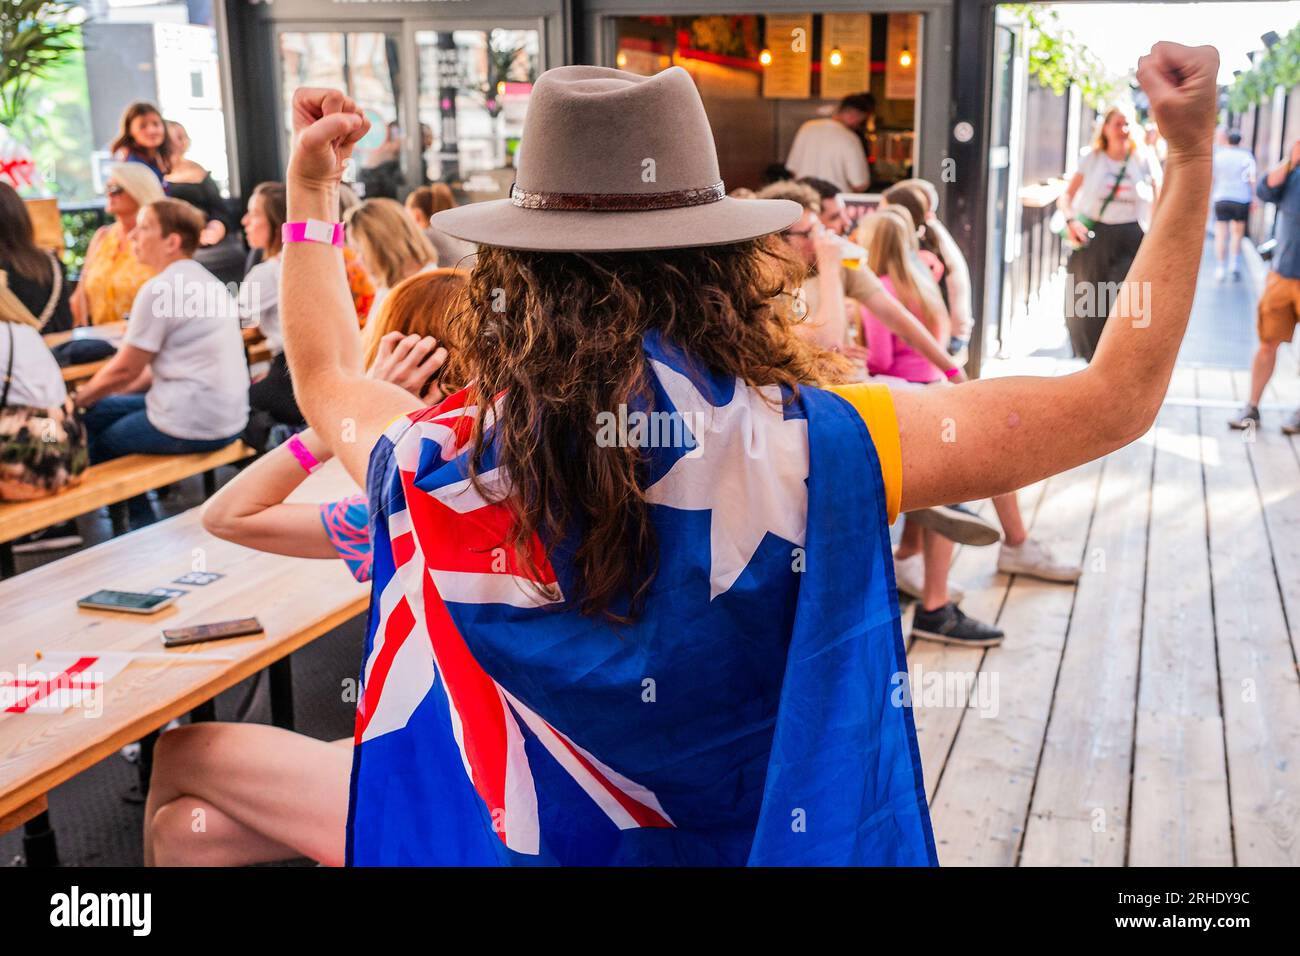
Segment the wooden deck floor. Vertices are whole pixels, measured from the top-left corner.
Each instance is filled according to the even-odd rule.
[[[1300,443],[1279,434],[1283,414],[1300,404],[1295,360],[1284,353],[1265,399],[1262,428],[1248,438],[1227,428],[1226,419],[1247,392],[1246,371],[1180,367],[1154,430],[1118,453],[1022,491],[1021,504],[1032,533],[1085,565],[1077,588],[997,574],[997,547],[959,549],[952,575],[967,587],[964,610],[1005,628],[1005,644],[985,651],[914,641],[909,648],[916,720],[940,861],[944,865],[1300,865]]]

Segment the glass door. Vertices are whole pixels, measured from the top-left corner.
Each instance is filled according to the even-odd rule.
[[[298,86],[326,86],[341,89],[355,100],[371,121],[371,129],[354,150],[352,166],[344,176],[363,196],[401,198],[409,191],[410,179],[403,154],[401,79],[400,30],[397,26],[343,31],[306,29],[288,25],[278,32],[284,154],[288,156],[292,131],[292,93]]]
[[[419,138],[411,137],[410,167],[425,182],[448,183],[460,203],[508,197],[523,128],[523,119],[533,84],[543,69],[540,26],[455,30],[451,24],[416,24],[412,30],[415,72],[412,92],[419,129]]]

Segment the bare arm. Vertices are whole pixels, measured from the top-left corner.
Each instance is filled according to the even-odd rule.
[[[308,476],[286,445],[281,445],[264,456],[223,487],[205,506],[202,519],[204,528],[217,537],[265,552],[309,558],[338,558],[338,553],[331,543],[320,519],[318,506],[314,504],[286,504],[285,499]],[[321,462],[333,456],[329,447],[309,428],[298,436],[307,448]]]
[[[1210,147],[1214,119],[1217,54],[1209,46],[1192,49],[1161,42],[1140,62],[1139,77],[1170,144],[1164,199],[1127,277],[1126,295],[1110,318],[1092,364],[1081,372],[1058,378],[1016,377],[971,383],[952,389],[899,393],[895,397],[901,435],[903,468],[903,510],[1003,493],[1102,456],[1140,437],[1152,424],[1165,395],[1190,312],[1201,255],[1204,218],[1211,178]]]
[[[1292,145],[1288,158],[1284,160],[1271,169],[1265,178],[1265,182],[1269,188],[1275,190],[1281,187],[1294,167],[1300,164],[1300,139],[1297,139]]]
[[[130,391],[130,386],[148,375],[155,353],[124,344],[112,358],[83,386],[76,393],[77,404],[82,407],[88,407],[109,394]],[[151,379],[145,377],[146,386]]]
[[[816,312],[796,328],[797,334],[823,349],[836,349],[843,345],[846,337],[845,296],[840,270],[839,246],[832,241],[824,238],[818,238],[815,242],[818,264],[818,272],[815,280],[818,288],[818,304]]]
[[[70,308],[72,312],[75,326],[86,326],[89,322],[89,304],[85,289],[84,283],[79,281],[70,300]],[[84,277],[86,263],[92,262],[104,231],[110,226],[101,226],[94,234],[88,246],[81,272]]]
[[[330,444],[353,478],[364,487],[370,451],[390,421],[422,406],[420,401],[398,386],[365,376],[361,361],[361,342],[340,249],[325,244],[305,242],[287,244],[282,254],[281,313],[286,354],[295,384],[295,395],[307,421]],[[370,126],[353,102],[337,91],[301,87],[294,95],[294,124],[296,140],[287,177],[289,221],[338,220],[337,184],[354,145]]]
[[[864,304],[883,324],[938,368],[946,373],[950,370],[957,368],[951,357],[933,336],[925,325],[882,287],[875,290]],[[959,378],[964,378],[959,369]]]

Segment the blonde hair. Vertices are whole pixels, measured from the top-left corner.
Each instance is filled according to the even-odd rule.
[[[141,208],[166,198],[164,190],[158,178],[150,168],[142,163],[115,163],[108,167],[108,178],[118,183],[137,204]]]
[[[768,185],[758,191],[755,198],[764,199],[784,199],[798,203],[806,209],[815,213],[821,213],[821,197],[811,186],[791,180],[782,180]]]
[[[1136,122],[1132,114],[1125,108],[1117,105],[1109,108],[1102,116],[1095,128],[1091,143],[1093,151],[1104,152],[1108,150],[1108,145],[1105,130],[1112,116],[1118,114],[1123,116],[1128,121],[1130,130],[1128,140],[1129,151],[1131,152],[1137,149],[1139,145],[1132,132]]]
[[[855,235],[855,240],[868,251],[867,266],[878,275],[888,277],[893,285],[895,297],[922,320],[936,338],[945,339],[942,328],[951,321],[932,273],[918,259],[919,246],[912,217],[905,208],[895,205],[881,207],[863,219]]]
[[[387,198],[377,198],[364,201],[343,214],[349,238],[354,240],[365,261],[366,267],[383,286],[391,288],[415,271],[436,260],[436,253],[431,244],[398,202]]]

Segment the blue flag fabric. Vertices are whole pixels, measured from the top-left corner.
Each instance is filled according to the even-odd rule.
[[[495,406],[464,392],[394,424],[372,454],[369,488],[374,548],[374,585],[358,710],[347,846],[351,865],[933,865],[937,863],[911,713],[895,691],[906,673],[880,468],[868,431],[854,408],[832,393],[804,387],[797,396],[709,374],[668,342],[648,335],[645,346],[654,386],[653,410],[622,410],[600,425],[599,439],[627,441],[648,449],[647,497],[659,547],[659,567],[644,614],[626,627],[582,615],[564,596],[576,593],[571,541],[534,545],[540,576],[526,574],[503,543],[509,509],[468,485],[464,451],[477,415],[490,431]],[[489,448],[481,473],[489,489],[509,487]]]

